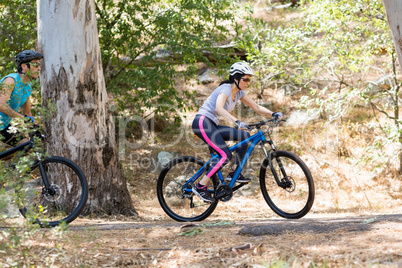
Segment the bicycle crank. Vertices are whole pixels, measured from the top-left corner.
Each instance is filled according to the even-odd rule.
[[[226,202],[230,200],[233,196],[233,192],[232,188],[228,185],[219,185],[217,189],[215,195],[215,199],[219,199],[221,201]]]

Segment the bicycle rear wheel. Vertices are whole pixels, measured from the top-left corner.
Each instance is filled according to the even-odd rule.
[[[310,210],[313,204],[315,195],[315,189],[312,176],[308,168],[302,160],[296,155],[287,151],[275,151],[270,154],[271,162],[268,157],[262,162],[260,173],[260,187],[265,200],[273,211],[280,216],[289,219],[296,219],[305,216]],[[278,178],[280,182],[279,186],[273,174],[277,174]],[[271,170],[271,173],[267,172],[267,169]]]
[[[42,171],[39,163],[34,164],[31,168],[28,180],[26,180],[22,186],[21,214],[27,219],[44,227],[51,227],[56,226],[63,222],[69,223],[76,219],[83,209],[86,203],[88,194],[88,189],[87,182],[83,173],[79,167],[71,161],[62,157],[52,156],[41,161]],[[49,188],[44,182],[47,178]]]
[[[199,170],[205,165],[205,162],[195,157],[184,156],[184,157],[177,158],[168,163],[164,169],[160,173],[157,184],[157,192],[158,200],[162,208],[168,216],[177,221],[201,221],[208,217],[216,208],[218,201],[211,203],[207,203],[203,201],[196,195],[191,192],[191,185],[187,184],[188,180]],[[209,190],[215,190],[218,184],[218,180],[215,174],[211,179],[208,185]],[[194,186],[203,177],[208,168],[205,170],[194,183]]]

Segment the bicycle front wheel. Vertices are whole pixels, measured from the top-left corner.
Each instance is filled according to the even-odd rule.
[[[177,221],[201,221],[208,217],[216,208],[218,201],[211,203],[207,203],[203,201],[196,195],[191,192],[191,185],[187,182],[204,166],[205,162],[195,157],[183,156],[184,157],[177,158],[168,163],[160,173],[157,184],[157,192],[158,200],[162,208],[168,216]],[[208,185],[209,190],[214,191],[218,185],[218,181],[215,174],[211,179]],[[197,180],[194,182],[194,186],[203,177],[208,168],[206,168],[206,171],[199,175]]]
[[[310,210],[313,204],[315,195],[315,189],[312,176],[308,168],[302,160],[296,155],[287,151],[275,151],[271,153],[269,158],[264,159],[260,172],[260,187],[265,200],[273,211],[279,216],[290,219],[296,219],[305,216]],[[271,172],[267,172],[268,168]],[[275,179],[275,175],[277,176],[277,180]]]
[[[53,156],[45,159],[39,163],[35,163],[31,168],[28,180],[24,181],[20,212],[23,216],[34,223],[40,224],[43,227],[51,227],[56,226],[63,222],[69,223],[76,219],[83,209],[86,203],[88,194],[88,189],[87,182],[83,173],[79,167],[73,162],[62,157]]]

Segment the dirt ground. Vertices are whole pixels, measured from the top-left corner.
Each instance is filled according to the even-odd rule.
[[[76,262],[74,266],[101,267],[122,267],[126,266],[137,267],[143,266],[150,267],[313,267],[402,267],[402,214],[374,215],[366,216],[344,215],[340,216],[330,215],[316,215],[299,220],[287,220],[275,218],[248,221],[242,220],[225,221],[221,220],[210,220],[192,225],[166,221],[133,222],[129,221],[100,221],[79,220],[71,225],[68,236],[78,235],[80,245],[78,251],[71,252]],[[253,230],[257,234],[252,236]]]
[[[48,234],[56,230],[40,230],[39,232],[47,235],[47,239],[36,239],[35,247],[37,252],[47,252],[50,257],[49,250],[54,248],[55,259],[47,259],[47,266],[68,264],[69,267],[402,267],[402,214],[361,215],[351,214],[330,214],[312,213],[299,220],[286,220],[275,216],[260,197],[240,197],[225,203],[220,203],[214,213],[205,221],[192,224],[176,222],[167,218],[154,200],[145,200],[137,203],[140,219],[91,219],[79,218],[70,225],[63,237]]]

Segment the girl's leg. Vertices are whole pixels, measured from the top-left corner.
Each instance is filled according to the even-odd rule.
[[[232,156],[231,152],[226,144],[225,140],[220,133],[217,127],[211,120],[204,116],[197,115],[194,120],[192,125],[193,131],[196,135],[204,141],[211,148],[221,156],[218,162],[214,163],[210,170],[205,176],[209,178],[213,175],[226,164],[231,160]],[[204,177],[202,180],[204,183],[207,179]]]
[[[219,131],[219,132],[225,141],[235,141],[240,142],[250,137],[250,133],[246,131],[241,130],[226,126],[219,126],[217,127]],[[240,163],[241,161],[244,157],[246,153],[248,148],[248,144],[246,144],[236,150],[235,160],[234,160],[232,168],[234,171]]]
[[[226,164],[229,162],[232,157],[231,151],[230,151],[223,138],[216,127],[217,127],[211,120],[204,116],[197,115],[194,120],[192,126],[194,133],[206,143],[211,148],[222,157],[215,163],[213,163],[211,169],[207,173],[200,181],[193,190],[193,191],[205,201],[210,202],[214,201],[214,199],[207,190],[207,185],[211,177]]]
[[[206,174],[199,182],[199,184],[203,185],[207,185],[210,179],[210,176],[209,178]]]

